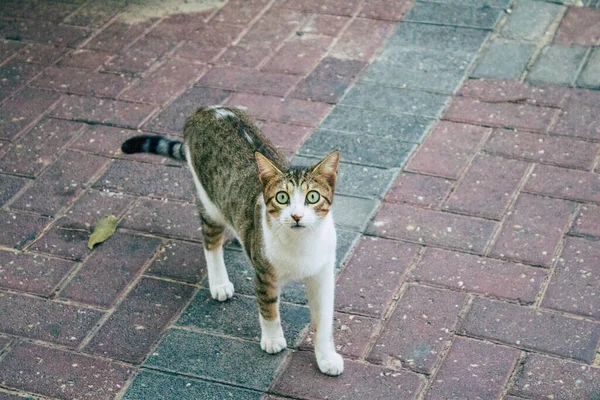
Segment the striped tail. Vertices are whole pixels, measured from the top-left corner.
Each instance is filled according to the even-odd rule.
[[[183,143],[181,141],[171,140],[161,136],[155,136],[143,135],[141,136],[136,136],[125,141],[121,147],[122,152],[126,154],[141,153],[151,153],[160,155],[182,161],[186,160],[185,152]]]

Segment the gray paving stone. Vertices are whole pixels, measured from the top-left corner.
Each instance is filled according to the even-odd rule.
[[[501,36],[506,38],[529,41],[537,41],[545,34],[548,28],[564,7],[557,4],[552,4],[547,2],[532,0],[521,0],[513,6],[512,12],[509,17],[501,32]]]
[[[360,136],[355,134],[329,131],[325,130],[318,130],[309,137],[300,150],[300,154],[308,156],[324,156],[334,149],[338,149],[343,155],[345,160],[358,164],[387,168],[399,168],[403,166],[407,158],[415,148],[415,144],[396,140],[371,136]]]
[[[337,195],[333,204],[332,211],[334,216],[335,224],[341,228],[359,231],[363,231],[380,201],[376,200]]]
[[[486,7],[475,7],[457,4],[425,3],[418,2],[414,5],[409,14],[405,17],[405,21],[432,23],[444,25],[472,27],[476,28],[493,29],[503,12],[501,9]]]
[[[427,92],[410,90],[384,86],[363,84],[356,84],[344,98],[341,103],[343,105],[390,111],[415,115],[431,117],[437,118],[448,101],[450,97],[446,95]]]
[[[546,47],[533,66],[527,77],[527,81],[534,83],[547,83],[567,85],[573,84],[576,78],[578,72],[587,52],[587,48],[580,46],[570,46],[554,44]]]
[[[361,81],[383,84],[383,85],[432,91],[434,92],[451,94],[456,91],[476,54],[452,49],[445,50],[418,48],[399,48],[392,52],[384,51],[380,57],[374,61],[372,65],[362,77]]]
[[[331,130],[347,132],[351,132],[362,135],[371,135],[383,138],[395,139],[409,142],[418,143],[427,131],[434,120],[432,118],[402,114],[395,114],[383,111],[352,107],[342,106],[337,105],[329,115],[325,121],[321,124],[321,128]]]
[[[498,8],[507,8],[510,3],[510,0],[434,0],[431,2],[450,4],[456,4],[472,6],[476,7],[481,6],[493,7]],[[427,0],[423,0],[424,2],[428,2]]]
[[[384,52],[392,54],[408,46],[444,50],[450,49],[473,52],[477,51],[486,38],[489,32],[479,29],[462,27],[434,25],[408,22],[403,22],[398,25],[395,33],[388,41],[385,47]]]
[[[486,52],[479,61],[477,66],[471,76],[479,78],[512,79],[518,79],[524,71],[527,63],[534,51],[536,46],[527,42],[515,41],[507,39],[496,39],[489,47]]]
[[[395,176],[395,171],[393,170],[350,164],[342,162],[338,167],[338,176],[336,186],[336,193],[347,195],[370,198],[382,198],[392,182]],[[293,163],[299,165],[312,165],[316,163],[318,159],[297,156],[292,159]]]
[[[600,89],[600,48],[596,47],[583,70],[577,80],[578,86],[594,89]]]
[[[223,337],[177,329],[171,329],[155,351],[150,356],[146,362],[146,366],[159,370],[223,382],[258,390],[266,390],[273,380],[276,372],[285,357],[285,351],[273,356],[261,350],[259,343]]]
[[[228,301],[220,302],[211,298],[209,289],[201,289],[176,323],[177,326],[194,327],[208,332],[260,341],[260,328],[257,301],[254,296],[236,295]],[[303,306],[281,302],[280,307],[282,324],[289,347],[297,347],[301,331],[310,321],[309,309]]]
[[[183,377],[163,374],[146,370],[142,370],[137,376],[123,398],[125,400],[171,399],[184,400],[195,400],[199,399],[208,400],[236,399],[243,400],[260,400],[262,393],[254,391],[238,388],[217,383],[204,381]]]

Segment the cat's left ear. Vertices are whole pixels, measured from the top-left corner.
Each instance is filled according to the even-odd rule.
[[[256,151],[255,156],[257,162],[259,174],[259,178],[264,187],[272,179],[283,174],[268,158],[267,158],[260,153]]]
[[[328,155],[316,165],[313,167],[312,172],[315,175],[321,176],[325,178],[329,185],[333,188],[335,187],[337,176],[337,170],[340,156],[339,151],[334,151]]]

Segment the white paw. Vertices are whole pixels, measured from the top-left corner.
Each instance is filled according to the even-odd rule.
[[[344,361],[341,355],[337,353],[332,351],[324,355],[318,354],[316,356],[318,365],[321,372],[327,375],[336,376],[342,374],[344,367]]]
[[[212,298],[219,301],[224,301],[232,297],[234,293],[234,287],[232,283],[228,281],[228,282],[220,285],[210,286],[210,290]]]
[[[286,339],[282,336],[277,337],[266,337],[268,338],[262,337],[261,340],[261,346],[262,350],[266,351],[267,353],[274,354],[278,353],[287,347]]]

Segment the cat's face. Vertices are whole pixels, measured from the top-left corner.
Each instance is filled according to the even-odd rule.
[[[337,167],[339,159],[339,152],[333,152],[316,165],[312,167],[294,167],[287,171],[280,171],[266,158],[258,152],[256,156],[259,169],[259,176],[264,188],[263,194],[266,206],[267,216],[267,221],[272,228],[293,230],[299,233],[313,229],[319,225],[328,214],[332,205],[337,175]]]

